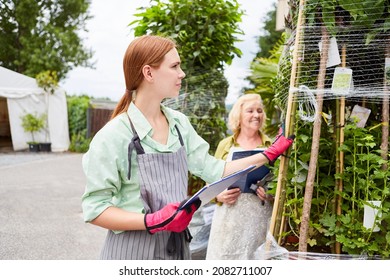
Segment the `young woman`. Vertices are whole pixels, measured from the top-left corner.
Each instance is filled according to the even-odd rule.
[[[196,132],[185,115],[165,107],[160,103],[166,98],[177,97],[185,74],[180,67],[180,58],[174,41],[158,36],[145,35],[137,38],[131,42],[124,56],[123,65],[126,87],[125,93],[115,109],[111,119],[95,136],[88,151],[83,158],[83,167],[87,180],[86,189],[82,199],[82,204],[85,221],[108,229],[107,237],[101,255],[101,259],[190,259],[189,243],[190,237],[187,227],[194,212],[199,208],[199,203],[195,203],[180,211],[180,203],[187,198],[188,171],[208,182],[212,182],[224,176],[253,164],[260,166],[274,160],[291,145],[292,140],[282,137],[265,153],[229,163],[209,155],[209,145]]]

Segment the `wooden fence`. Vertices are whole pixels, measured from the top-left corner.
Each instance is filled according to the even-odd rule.
[[[112,109],[99,108],[95,108],[89,107],[87,113],[87,137],[93,137],[109,120],[113,111]]]

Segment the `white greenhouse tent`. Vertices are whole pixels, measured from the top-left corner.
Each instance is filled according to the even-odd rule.
[[[25,132],[22,126],[22,122],[21,117],[28,113],[41,115],[45,113],[46,109],[45,102],[45,97],[43,89],[38,86],[35,79],[10,70],[0,66],[0,99],[6,99],[7,107],[1,109],[8,112],[9,125],[13,150],[17,151],[29,148],[27,142],[32,141],[31,133]],[[35,141],[42,142],[50,142],[52,152],[63,152],[68,150],[70,142],[69,137],[68,123],[67,104],[65,91],[58,87],[55,92],[49,95],[48,110],[48,135],[49,139],[46,139],[46,133],[43,131],[34,134]],[[6,112],[0,112],[3,114]]]

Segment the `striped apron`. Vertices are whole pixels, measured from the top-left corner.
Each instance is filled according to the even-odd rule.
[[[170,203],[181,201],[187,198],[188,172],[187,159],[183,140],[179,130],[175,127],[178,133],[181,146],[178,151],[171,153],[152,153],[146,154],[142,146],[138,135],[132,123],[129,119],[133,133],[133,137],[129,145],[128,153],[129,161],[129,180],[131,175],[130,162],[132,151],[136,150],[139,169],[139,176],[140,192],[144,207],[146,213],[152,213],[162,208],[166,205]],[[185,259],[191,259],[189,245],[190,237],[188,229],[181,233],[173,233],[165,231],[158,232],[152,235],[145,230],[133,231],[127,231],[116,234],[109,229],[101,255],[101,259],[136,260],[166,259],[164,260]]]

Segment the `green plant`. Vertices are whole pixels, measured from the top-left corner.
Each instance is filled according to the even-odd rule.
[[[389,135],[380,131],[382,119],[386,114],[377,103],[371,104],[363,97],[359,100],[345,99],[346,108],[340,106],[340,98],[323,100],[321,111],[322,119],[318,157],[316,161],[315,179],[313,183],[314,190],[311,205],[308,237],[309,251],[320,252],[319,248],[325,249],[328,253],[338,253],[340,248],[343,253],[356,255],[365,254],[370,256],[379,255],[386,259],[389,255],[390,225],[389,205],[390,207],[388,184],[390,178],[388,169],[382,169],[388,163],[382,159],[380,148],[381,138]],[[306,1],[304,7],[305,20],[299,40],[301,44],[294,44],[298,55],[292,58],[292,48],[287,48],[280,61],[278,75],[275,80],[276,98],[281,108],[293,104],[284,102],[285,93],[292,89],[290,84],[294,76],[294,86],[304,85],[311,89],[319,89],[320,79],[324,78],[325,89],[330,89],[335,68],[331,67],[324,73],[319,74],[321,57],[317,43],[322,39],[319,28],[323,23],[328,30],[346,50],[346,65],[359,75],[354,76],[355,87],[370,85],[374,89],[376,84],[383,86],[383,76],[382,67],[384,59],[383,53],[379,53],[376,57],[372,55],[373,50],[380,49],[378,42],[386,38],[389,28],[389,1],[357,0],[322,0],[320,1]],[[287,223],[286,230],[282,235],[294,234],[299,236],[304,200],[306,180],[311,152],[312,125],[303,123],[296,115],[290,114],[290,122],[297,137],[290,158],[287,171],[281,175],[286,179],[286,187],[283,191],[286,198],[282,215]],[[345,125],[339,122],[340,112],[350,112],[356,103],[372,110],[367,125],[368,129],[357,128],[355,124],[351,122]],[[376,221],[381,230],[377,232],[363,227],[363,211],[368,199],[382,201]],[[292,35],[297,34],[296,12],[292,17]],[[297,11],[299,0],[293,0],[291,12]],[[288,47],[292,46],[293,39],[297,39],[292,36],[285,42]],[[294,69],[290,65],[295,57],[298,61]],[[373,72],[373,65],[377,65],[379,70]],[[342,129],[345,133],[344,138],[339,137]],[[376,73],[370,76],[369,71]],[[339,156],[342,151],[344,157]]]
[[[38,86],[42,88],[44,90],[45,104],[45,140],[47,143],[49,140],[49,130],[48,123],[49,101],[49,96],[50,94],[54,94],[58,86],[58,81],[57,72],[48,70],[46,71],[40,72],[36,77],[36,81]]]
[[[342,243],[342,250],[350,254],[366,254],[370,256],[379,255],[383,257],[390,257],[390,246],[389,248],[390,235],[388,222],[389,218],[389,203],[388,198],[390,193],[388,187],[388,182],[390,179],[390,170],[383,170],[382,165],[387,162],[382,159],[380,150],[377,143],[380,143],[372,132],[380,126],[375,126],[370,129],[358,128],[355,123],[348,123],[345,128],[346,142],[339,148],[345,153],[345,169],[343,174],[336,174],[336,176],[342,178],[344,183],[343,191],[338,193],[343,198],[342,210],[342,214],[338,216],[328,213],[321,221],[326,229],[325,236],[334,236],[336,241]],[[370,200],[377,200],[381,201],[381,206],[379,210],[381,214],[381,218],[377,217],[376,222],[380,229],[380,232],[373,232],[373,229],[366,229],[363,225],[364,206]]]
[[[332,132],[328,127],[324,126],[321,133],[324,137],[320,141],[320,148],[319,153],[321,156],[317,163],[316,179],[314,182],[314,191],[311,203],[311,214],[309,222],[309,228],[308,239],[309,251],[330,251],[326,244],[328,240],[323,234],[325,228],[319,221],[322,216],[329,211],[333,211],[334,191],[335,180],[333,175],[335,166],[334,153],[334,142],[331,134]],[[285,191],[286,201],[285,200],[283,215],[288,226],[286,231],[281,236],[294,235],[299,237],[306,181],[311,153],[311,142],[312,128],[310,123],[302,122],[295,122],[295,130],[296,137],[294,143],[294,148],[290,155],[290,161],[286,179],[287,183]]]
[[[45,92],[46,93],[54,94],[55,91],[58,86],[58,80],[57,73],[56,71],[52,71],[48,70],[46,71],[40,72],[36,77],[36,81],[39,87],[41,87]]]
[[[316,17],[319,13],[313,11],[320,11],[324,23],[328,30],[332,35],[336,35],[340,30],[347,26],[351,29],[357,28],[360,32],[364,34],[366,44],[370,44],[381,32],[387,32],[390,28],[389,24],[388,11],[389,7],[387,1],[383,0],[319,0],[312,0],[307,3],[306,15],[309,25],[313,25],[317,21]],[[340,17],[342,9],[345,13],[343,18]]]
[[[69,150],[75,152],[87,152],[91,138],[87,138],[87,110],[89,105],[90,97],[84,95],[82,96],[67,96],[68,119],[69,127],[69,133],[71,140]]]
[[[385,162],[381,156],[381,152],[377,145],[380,141],[380,125],[373,125],[369,128],[358,128],[354,122],[348,122],[345,127],[345,142],[340,148],[345,154],[344,171],[341,175],[336,173],[335,144],[333,133],[333,127],[329,125],[322,125],[320,147],[318,163],[311,210],[309,236],[308,241],[309,251],[331,253],[333,244],[339,241],[343,252],[352,255],[380,256],[386,258],[390,256],[390,212],[389,190],[390,170],[381,168]],[[295,125],[296,137],[293,150],[291,154],[287,180],[285,209],[283,214],[287,222],[288,230],[284,232],[283,236],[292,234],[298,236],[302,213],[304,192],[305,188],[308,164],[310,158],[311,124],[297,121]],[[378,210],[381,214],[381,218],[377,217],[376,222],[380,229],[378,233],[371,229],[367,229],[363,226],[364,208],[368,200],[381,200],[381,206]],[[337,215],[334,202],[337,195],[342,196],[341,215]],[[343,179],[344,185],[342,192],[335,189],[335,181],[338,177]]]
[[[45,126],[46,115],[42,113],[41,117],[36,114],[33,114],[29,113],[21,117],[22,121],[22,126],[26,132],[32,133],[31,134],[32,138],[32,142],[27,142],[30,143],[37,143],[34,136],[34,133],[41,131]]]
[[[79,134],[75,134],[71,135],[71,140],[69,148],[69,151],[80,153],[84,153],[88,150],[89,146],[90,143],[92,139],[90,138],[86,138],[84,134],[85,133],[77,133]]]

